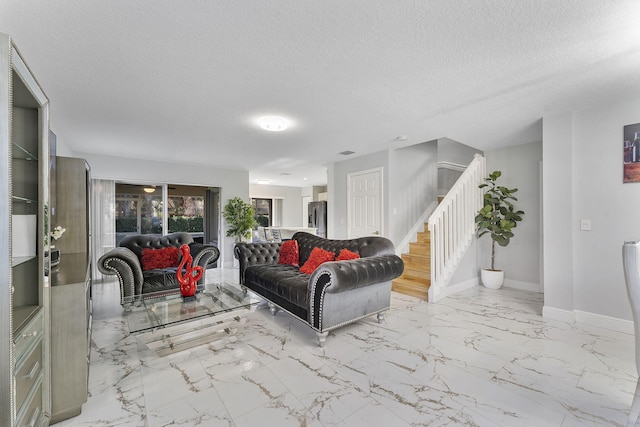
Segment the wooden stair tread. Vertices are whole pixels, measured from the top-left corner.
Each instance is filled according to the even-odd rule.
[[[393,280],[403,284],[410,285],[428,287],[430,284],[430,278],[419,278],[409,277],[402,275],[401,276]]]
[[[430,233],[428,229],[428,223],[424,223],[423,231],[416,232],[416,242],[409,242],[409,252],[400,255],[404,263],[404,271],[402,275],[392,281],[392,290],[407,295],[427,300],[430,283],[430,270],[431,266],[430,255],[430,250],[431,244],[430,237]]]
[[[394,279],[392,282],[392,288],[397,286],[408,287],[406,288],[417,289],[421,289],[428,290],[431,284],[427,283],[418,283],[414,281],[401,278]]]
[[[410,248],[410,253],[413,254],[427,255],[430,251],[430,245],[422,243],[412,242],[409,244]]]
[[[419,269],[420,270],[430,271],[430,255],[426,255],[408,254],[406,253],[401,255],[401,257],[405,265],[405,268]]]
[[[418,232],[416,237],[418,243],[429,244],[430,246],[430,237],[429,233],[422,232]]]
[[[398,292],[407,295],[427,300],[428,298],[428,292],[429,286],[421,285],[417,285],[412,282],[407,282],[399,278],[392,281],[392,291]]]
[[[405,264],[401,277],[408,277],[415,278],[420,280],[425,279],[429,279],[431,275],[428,267],[419,267],[421,268],[407,267]]]

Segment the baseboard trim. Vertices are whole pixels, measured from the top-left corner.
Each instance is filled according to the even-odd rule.
[[[479,285],[479,278],[472,278],[472,279],[452,285],[447,286],[439,290],[435,295],[431,292],[432,288],[429,289],[429,302],[436,302],[444,298],[454,294]]]
[[[534,292],[542,293],[544,290],[542,285],[534,283],[514,280],[506,279],[505,278],[503,286],[505,287]]]
[[[561,309],[551,307],[544,305],[542,312],[542,316],[544,320],[554,320],[563,322],[568,323],[575,323],[575,316],[573,311]]]
[[[575,310],[575,314],[576,322],[590,325],[629,334],[634,334],[634,326],[633,321],[587,312]]]
[[[579,310],[568,310],[558,309],[544,305],[542,315],[544,320],[555,320],[567,323],[579,323],[602,328],[628,334],[634,334],[634,326],[633,321],[587,312]]]

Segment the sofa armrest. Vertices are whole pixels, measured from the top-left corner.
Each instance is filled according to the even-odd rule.
[[[244,284],[245,273],[246,268],[252,265],[273,264],[277,264],[282,243],[257,242],[259,243],[236,243],[234,250],[234,254],[239,262],[239,283]]]
[[[220,252],[218,248],[214,245],[197,243],[194,242],[189,244],[190,249],[190,253],[193,259],[193,266],[199,266],[206,270],[208,264],[213,264],[218,260]],[[203,274],[201,278],[197,281],[199,285],[204,285],[205,281],[205,274]]]
[[[311,276],[308,286],[309,306],[309,323],[317,330],[321,331],[340,324],[389,307],[391,286],[389,281],[401,275],[404,268],[403,262],[397,255],[382,255],[346,261],[329,262],[321,264]]]
[[[193,265],[202,266],[200,267],[206,268],[208,264],[215,263],[218,259],[220,254],[219,250],[216,246],[208,244],[197,243],[193,243],[189,244],[190,250],[191,255],[193,259]]]
[[[121,299],[120,304],[124,305],[124,297],[142,294],[143,275],[140,263],[134,252],[127,248],[118,247],[101,256],[98,262],[98,269],[101,273],[109,275],[117,275],[120,286]]]
[[[328,262],[320,265],[312,275],[309,284],[309,295],[319,292],[338,293],[376,283],[388,281],[400,276],[402,274],[404,267],[403,261],[397,255],[381,255],[383,256],[366,257],[353,260]]]

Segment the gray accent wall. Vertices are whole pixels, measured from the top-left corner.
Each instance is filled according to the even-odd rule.
[[[519,285],[530,290],[542,290],[540,273],[541,267],[541,187],[540,164],[542,160],[542,141],[518,145],[493,150],[485,151],[487,175],[495,170],[499,170],[503,173],[498,182],[507,187],[519,189],[515,195],[519,200],[513,204],[519,209],[525,212],[523,219],[514,230],[514,235],[508,247],[496,246],[496,268],[505,270],[505,285]],[[489,236],[484,236],[478,240],[478,258],[481,268],[490,267],[490,252],[491,240]]]
[[[390,151],[389,195],[389,231],[388,236],[396,244],[401,241],[429,206],[436,198],[436,190],[438,185],[437,164],[438,145],[436,141],[432,141]]]
[[[447,138],[441,138],[437,140],[438,182],[438,186],[437,195],[444,196],[450,190],[461,175],[464,169],[460,170],[455,170],[447,165],[453,165],[466,166],[472,161],[475,154],[484,154],[479,150],[469,146]]]
[[[438,169],[437,164],[439,160],[457,164],[468,165],[478,150],[447,138],[430,141],[406,147],[381,151],[328,165],[328,229],[330,238],[346,238],[348,233],[347,226],[347,176],[351,173],[377,168],[383,168],[384,235],[393,241],[396,245],[402,240],[431,203],[435,201],[439,185]]]
[[[485,151],[487,175],[495,170],[501,170],[500,184],[513,188],[518,188],[516,207],[524,211],[525,215],[514,231],[515,236],[507,248],[496,246],[496,267],[505,271],[505,286],[520,288],[533,291],[542,291],[541,275],[542,263],[541,250],[542,246],[541,219],[541,178],[542,142],[534,142],[525,144]],[[475,238],[453,276],[449,286],[455,286],[472,280],[477,281],[482,268],[490,268],[491,240],[488,235],[479,239]]]
[[[348,234],[347,225],[347,214],[348,198],[347,177],[351,173],[378,168],[383,168],[383,209],[389,206],[389,151],[384,150],[371,154],[330,164],[327,168],[327,174],[328,182],[327,189],[328,197],[327,212],[328,222],[327,227],[328,237],[334,239],[346,239]],[[389,224],[388,219],[388,215],[385,211],[385,218],[383,218],[383,224],[384,234],[388,237]]]
[[[436,166],[437,144],[433,141],[393,150],[382,151],[329,165],[328,170],[328,226],[329,238],[346,239],[348,234],[347,223],[348,191],[347,178],[350,173],[379,168],[383,168],[383,235],[397,244],[425,211],[430,203],[435,200],[437,185],[437,170]]]
[[[640,183],[623,183],[623,126],[640,122],[640,101],[609,104],[573,113],[543,117],[544,223],[544,275],[545,311],[568,310],[578,314],[584,312],[628,320],[632,319],[623,273],[621,252],[624,241],[640,239]],[[580,219],[591,219],[591,231],[580,231]]]
[[[473,160],[473,156],[477,153],[482,154],[482,151],[448,138],[440,138],[437,140],[438,144],[438,149],[437,158],[438,162],[447,162],[462,165],[468,165]]]

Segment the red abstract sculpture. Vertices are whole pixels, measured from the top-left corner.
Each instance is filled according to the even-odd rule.
[[[180,292],[183,297],[192,297],[195,295],[197,287],[197,282],[202,276],[204,272],[203,267],[199,266],[192,267],[193,258],[190,253],[190,249],[187,244],[183,244],[179,249],[182,257],[182,259],[178,267],[176,275],[178,281],[180,285]],[[185,272],[183,275],[183,269],[184,268]]]

